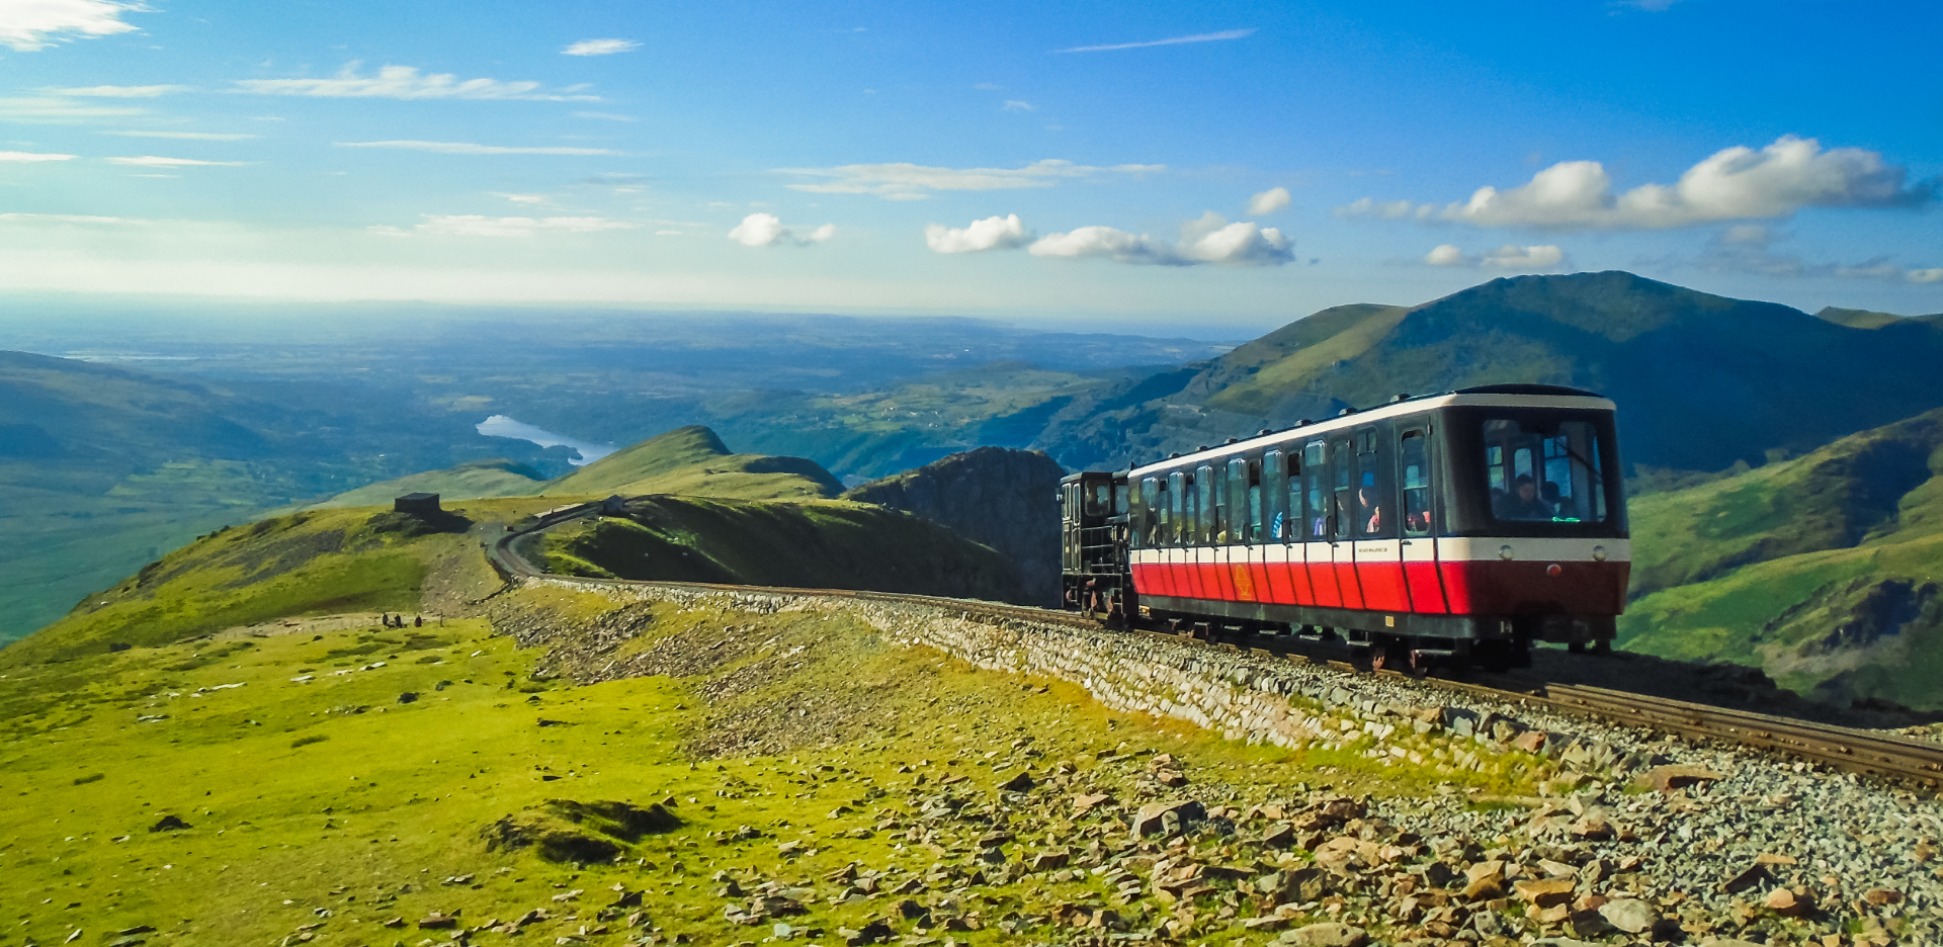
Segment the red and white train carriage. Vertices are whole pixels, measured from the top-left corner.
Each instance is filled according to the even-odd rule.
[[[1118,475],[1075,474],[1074,483],[1110,475],[1124,522],[1126,586],[1095,599],[1115,599],[1156,619],[1340,634],[1378,663],[1471,659],[1490,666],[1524,662],[1534,641],[1564,642],[1575,648],[1607,648],[1627,593],[1629,547],[1612,402],[1589,392],[1552,386],[1504,384],[1406,400],[1166,459]]]

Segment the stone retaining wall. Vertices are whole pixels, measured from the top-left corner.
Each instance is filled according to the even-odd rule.
[[[899,645],[928,647],[983,669],[1054,678],[1080,685],[1107,708],[1181,720],[1234,739],[1289,748],[1351,751],[1379,761],[1403,761],[1435,769],[1497,771],[1545,757],[1565,768],[1589,771],[1611,779],[1638,761],[1589,732],[1574,733],[1548,721],[1549,731],[1457,693],[1347,673],[1306,661],[1163,635],[984,617],[938,606],[845,597],[658,586],[606,585],[542,577],[531,582],[585,591],[593,587],[619,598],[712,606],[752,612],[803,611],[846,614],[862,620]]]

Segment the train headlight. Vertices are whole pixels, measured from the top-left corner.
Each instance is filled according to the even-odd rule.
[[[1551,563],[1546,570],[1546,574],[1552,578],[1556,578],[1562,575],[1563,570],[1561,565],[1557,563]]]
[[[1602,562],[1607,561],[1608,553],[1606,548],[1602,545],[1596,545],[1592,551],[1592,555],[1595,561]]]
[[[1513,559],[1513,549],[1509,544],[1501,546],[1499,553],[1500,560],[1509,561]]]

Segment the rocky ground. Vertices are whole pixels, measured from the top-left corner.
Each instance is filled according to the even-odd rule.
[[[1943,809],[1930,797],[1814,767],[1577,720],[1265,655],[1166,640],[1140,644],[1138,675],[1177,667],[1151,708],[1242,737],[1293,746],[1323,777],[1292,785],[1276,772],[1204,767],[1187,756],[1111,746],[1080,754],[1045,751],[1030,738],[969,757],[941,744],[937,757],[861,783],[844,757],[805,765],[806,786],[842,784],[859,832],[888,834],[931,862],[924,870],[885,870],[862,864],[809,876],[790,866],[820,843],[798,831],[776,836],[771,866],[714,877],[723,916],[749,927],[749,941],[945,944],[1003,933],[1020,942],[1604,944],[1637,943],[1867,945],[1943,943]],[[799,601],[721,593],[680,593],[671,607],[721,616],[673,637],[654,631],[672,605],[668,596],[617,590],[613,609],[568,621],[506,601],[494,617],[499,630],[549,650],[552,671],[588,682],[647,673],[698,680],[709,709],[690,746],[704,757],[750,752],[804,754],[866,735],[885,696],[866,687],[771,687],[804,666],[827,641],[783,641],[733,617],[793,610],[853,616],[894,642],[929,644],[980,666],[1018,665],[1044,675],[1077,666],[1071,630],[1010,622],[1005,630],[967,628],[963,618],[870,603]],[[1346,771],[1421,768],[1423,782],[1411,785],[1334,779],[1332,759]],[[1130,684],[1098,680],[1096,663],[1068,678],[1113,706],[1130,702]],[[867,905],[871,923],[838,928],[817,923],[815,905]],[[1256,733],[1263,695],[1293,708]],[[976,706],[936,706],[976,727]],[[1488,780],[1514,781],[1524,792],[1486,792]],[[739,792],[731,766],[719,793]],[[1034,884],[1044,897],[1019,897],[1019,884]],[[771,829],[755,826],[749,841],[769,841]]]

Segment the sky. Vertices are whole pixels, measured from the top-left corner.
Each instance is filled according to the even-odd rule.
[[[50,299],[280,303],[419,302],[482,306],[944,314],[1146,327],[1192,335],[1268,328],[1332,304],[1421,302],[1497,276],[1618,269],[1741,298],[1919,313],[1943,311],[1943,5],[1932,0],[1561,0],[1515,3],[780,2],[227,0],[0,0],[0,311]]]

